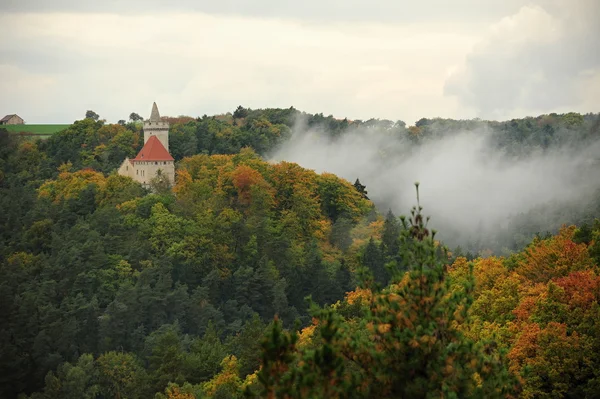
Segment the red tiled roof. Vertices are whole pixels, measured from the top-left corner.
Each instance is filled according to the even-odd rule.
[[[158,138],[155,136],[151,136],[140,151],[136,157],[131,161],[173,161],[174,159],[165,148]]]

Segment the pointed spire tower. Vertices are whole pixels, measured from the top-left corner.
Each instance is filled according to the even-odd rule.
[[[169,154],[168,138],[169,124],[161,119],[156,103],[153,103],[151,114],[149,119],[144,122],[144,145],[135,158],[131,159],[125,158],[118,171],[119,175],[127,176],[147,187],[151,187],[152,180],[162,175],[161,179],[167,178],[172,187],[175,183],[175,175],[174,158]]]
[[[149,120],[152,122],[159,122],[161,121],[160,116],[156,102],[154,102],[152,108],[151,115]]]
[[[162,121],[160,116],[156,102],[154,102],[152,108],[151,114],[149,120],[145,121],[143,129],[144,131],[144,143],[147,143],[151,136],[156,136],[160,141],[163,145],[167,151],[169,151],[168,136],[169,125],[167,121]]]

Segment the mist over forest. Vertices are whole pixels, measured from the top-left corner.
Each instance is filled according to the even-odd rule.
[[[290,139],[283,142],[269,157],[275,161],[289,161],[317,171],[334,173],[352,182],[358,178],[367,188],[370,198],[384,214],[389,208],[397,215],[406,212],[415,202],[414,182],[421,184],[421,203],[432,217],[432,225],[440,231],[440,238],[453,247],[459,246],[476,252],[482,249],[490,249],[499,252],[519,249],[529,241],[534,233],[543,234],[557,232],[561,225],[591,220],[598,210],[598,198],[600,194],[600,140],[597,117],[590,115],[586,119],[595,121],[592,125],[575,129],[564,127],[548,127],[551,117],[505,122],[434,120],[422,119],[409,131],[401,120],[397,122],[374,120],[352,126],[333,136],[326,125],[307,126],[306,118],[300,116],[293,126]],[[519,123],[535,126],[542,132],[542,136],[517,138]],[[585,129],[596,129],[595,135]],[[515,236],[515,229],[523,234]]]

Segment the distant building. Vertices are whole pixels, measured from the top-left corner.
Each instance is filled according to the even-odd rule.
[[[128,176],[145,186],[149,186],[151,179],[159,175],[164,176],[172,186],[175,181],[174,159],[169,152],[168,136],[169,124],[161,120],[159,112],[155,102],[152,108],[150,119],[144,122],[144,146],[134,159],[125,158],[118,171],[119,175]]]
[[[15,114],[9,114],[11,115],[6,115],[4,118],[0,119],[0,125],[17,125],[24,124],[24,120],[22,118]]]

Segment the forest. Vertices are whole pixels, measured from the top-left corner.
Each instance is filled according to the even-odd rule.
[[[135,118],[112,125],[96,117],[86,117],[46,140],[32,140],[0,130],[0,397],[27,399],[82,398],[154,398],[158,399],[243,398],[600,398],[600,194],[581,209],[569,209],[560,215],[562,226],[547,228],[525,214],[503,234],[504,254],[494,253],[494,247],[447,248],[428,215],[428,200],[417,183],[412,192],[413,204],[400,215],[374,201],[377,195],[359,175],[354,183],[327,172],[319,173],[292,162],[270,160],[270,155],[291,137],[300,124],[334,141],[346,135],[369,131],[390,137],[413,148],[463,131],[490,130],[495,148],[516,159],[562,147],[586,148],[600,139],[600,114],[552,114],[501,122],[474,120],[420,119],[414,126],[387,120],[354,121],[289,109],[250,109],[239,106],[234,112],[215,116],[164,118],[170,122],[170,151],[176,161],[177,178],[174,188],[156,181],[149,190],[115,172],[125,156],[133,157],[143,145],[142,124]],[[399,154],[391,151],[380,155],[392,159]]]

